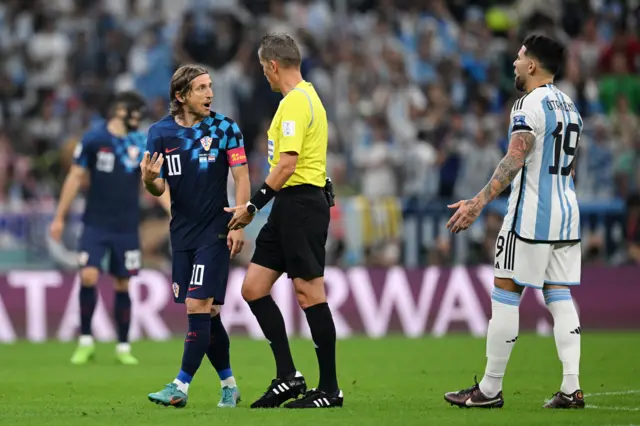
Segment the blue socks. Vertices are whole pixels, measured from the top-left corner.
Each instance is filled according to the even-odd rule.
[[[221,381],[223,381],[233,376],[233,375],[230,365],[230,341],[226,330],[221,320],[220,315],[211,318],[210,339],[207,351],[207,355],[212,365],[216,370]]]
[[[115,293],[115,301],[114,314],[117,326],[118,338],[118,343],[124,343],[128,342],[128,337],[130,325],[131,309],[131,300],[128,291]]]
[[[209,313],[189,314],[188,319],[189,327],[187,335],[185,339],[184,350],[181,369],[176,379],[188,386],[200,365],[209,345],[211,325],[211,317]]]

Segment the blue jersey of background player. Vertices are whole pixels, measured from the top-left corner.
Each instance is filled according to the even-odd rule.
[[[139,219],[140,173],[139,165],[146,146],[146,135],[137,131],[145,103],[144,99],[135,92],[123,92],[115,96],[106,122],[87,131],[74,151],[74,162],[64,182],[56,214],[50,228],[51,237],[60,241],[65,225],[65,219],[78,190],[88,174],[90,183],[86,199],[86,207],[83,217],[84,228],[80,243],[79,263],[81,268],[80,311],[81,334],[78,347],[71,360],[73,364],[85,364],[93,355],[95,349],[91,331],[91,321],[97,298],[95,286],[98,281],[101,265],[105,255],[109,256],[108,268],[115,281],[115,317],[118,328],[118,343],[116,354],[119,361],[125,364],[137,364],[137,360],[132,356],[128,339],[131,305],[128,289],[129,278],[137,273],[141,263],[138,232]]]
[[[186,405],[189,385],[206,353],[221,379],[222,398],[217,406],[234,407],[239,399],[239,393],[230,367],[229,352],[229,338],[220,318],[218,306],[224,303],[230,259],[243,248],[243,230],[227,232],[231,215],[223,211],[228,205],[226,185],[230,168],[236,184],[236,204],[246,204],[250,196],[250,182],[242,135],[236,123],[222,114],[209,112],[213,96],[210,77],[205,68],[187,64],[176,71],[171,82],[170,97],[171,101],[170,114],[152,126],[148,135],[147,150],[141,163],[142,177],[146,189],[155,196],[162,196],[168,183],[170,193],[172,218],[170,228],[173,253],[172,277],[175,302],[186,304],[189,327],[185,342],[181,368],[175,380],[160,391],[148,395],[151,402],[179,407]]]

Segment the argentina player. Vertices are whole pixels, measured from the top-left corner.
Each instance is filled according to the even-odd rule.
[[[224,300],[231,257],[240,252],[244,243],[243,230],[229,231],[227,226],[232,215],[223,210],[228,206],[227,179],[230,168],[235,182],[237,205],[247,204],[250,197],[250,181],[242,134],[234,121],[219,113],[209,112],[213,96],[211,79],[206,69],[192,64],[177,69],[172,78],[170,92],[170,114],[150,127],[147,147],[141,165],[143,183],[148,192],[155,196],[161,196],[169,185],[172,216],[170,230],[173,253],[172,286],[176,303],[185,303],[188,317],[188,331],[185,341],[181,368],[175,380],[159,392],[149,394],[148,398],[153,402],[167,406],[184,407],[187,403],[189,386],[205,354],[219,375],[222,387],[222,396],[218,407],[235,407],[239,399],[239,392],[230,367],[229,338],[220,318],[219,309]]]
[[[128,289],[129,278],[136,274],[141,264],[138,230],[140,218],[139,200],[140,190],[140,172],[138,166],[146,145],[146,136],[137,130],[145,103],[144,99],[136,92],[122,92],[116,96],[111,108],[108,121],[85,133],[74,154],[74,162],[64,182],[55,216],[50,228],[51,237],[59,242],[64,230],[66,216],[87,172],[91,176],[83,219],[84,230],[80,242],[80,273],[81,287],[79,292],[81,333],[78,346],[71,359],[73,364],[85,364],[93,357],[95,348],[91,330],[91,322],[97,300],[96,287],[103,258],[109,254],[109,271],[115,280],[115,315],[118,331],[117,359],[124,364],[138,364],[137,359],[132,355],[128,339],[131,305]]]
[[[480,214],[481,210],[511,183],[512,189],[504,222],[496,243],[495,264],[495,287],[492,294],[492,315],[487,334],[487,365],[482,381],[465,390],[447,393],[444,399],[452,404],[464,407],[498,408],[503,406],[502,381],[512,349],[518,337],[519,321],[519,304],[524,287],[542,289],[548,308],[554,319],[554,333],[558,354],[563,366],[563,378],[560,389],[544,408],[585,408],[583,394],[579,384],[580,340],[581,330],[578,315],[570,294],[570,287],[579,285],[581,269],[580,217],[573,179],[576,155],[582,126],[582,119],[572,100],[554,86],[554,78],[564,61],[565,49],[560,43],[546,36],[532,35],[525,40],[514,63],[516,88],[527,93],[515,103],[511,112],[510,141],[508,152],[497,168],[491,180],[475,198],[457,202],[449,207],[458,209],[446,226],[454,233],[467,229]]]

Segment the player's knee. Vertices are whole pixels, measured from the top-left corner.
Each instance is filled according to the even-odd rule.
[[[249,280],[245,279],[242,286],[241,290],[241,294],[243,298],[246,302],[250,302],[259,299],[268,295],[269,291],[267,290],[265,293],[265,289]]]
[[[202,299],[186,298],[185,302],[187,314],[195,314],[210,313],[212,309],[213,303],[213,299]]]
[[[308,281],[298,278],[294,279],[294,284],[296,296],[299,306],[303,309],[322,303],[326,303],[326,295],[324,287],[324,281],[322,277]]]
[[[129,280],[128,278],[124,279],[121,278],[117,278],[114,282],[114,288],[116,292],[127,292],[129,289]]]
[[[100,273],[98,269],[93,267],[87,267],[80,270],[81,285],[85,287],[92,287],[96,285],[99,278]]]
[[[250,302],[258,299],[262,297],[260,294],[260,292],[256,291],[256,289],[245,283],[242,287],[241,292],[241,294],[243,298],[246,302]]]

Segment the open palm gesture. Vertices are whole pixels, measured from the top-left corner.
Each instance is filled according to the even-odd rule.
[[[144,155],[140,165],[141,169],[142,177],[143,181],[148,182],[152,182],[159,177],[164,159],[162,153],[155,153],[150,158],[150,154],[147,150]]]

